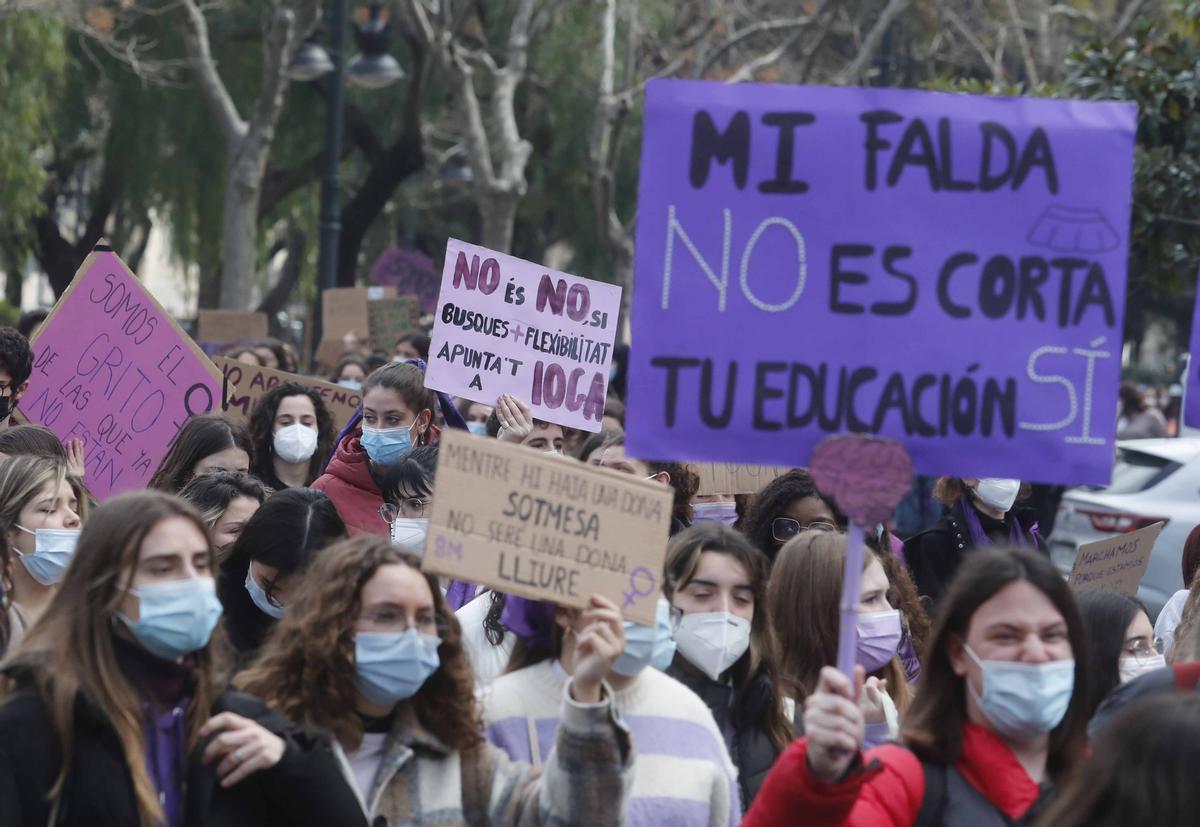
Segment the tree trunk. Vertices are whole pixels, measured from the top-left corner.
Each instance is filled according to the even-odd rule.
[[[229,170],[223,204],[222,229],[222,276],[220,294],[220,308],[234,310],[248,310],[252,308],[255,288],[258,256],[257,243],[257,224],[262,177],[265,170],[266,151],[259,140],[247,138],[241,144]]]
[[[515,193],[494,193],[478,197],[477,201],[479,208],[482,226],[482,246],[500,252],[509,253],[511,249],[515,220],[515,215],[519,198]]]

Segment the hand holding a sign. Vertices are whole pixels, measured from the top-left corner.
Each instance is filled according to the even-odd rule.
[[[863,692],[864,671],[861,666],[854,666],[854,683],[835,668],[827,666],[820,671],[816,690],[805,699],[804,730],[808,740],[807,757],[809,768],[815,776],[825,783],[834,783],[844,775],[859,753],[865,734],[864,716],[858,700]]]
[[[621,613],[613,602],[599,595],[592,595],[589,608],[581,613],[582,630],[575,635],[574,668],[571,687],[572,698],[582,703],[598,703],[601,699],[601,686],[602,682],[625,647],[624,629]]]
[[[497,401],[495,412],[501,428],[497,438],[503,441],[519,443],[527,437],[533,430],[533,418],[530,408],[518,398],[504,393]]]

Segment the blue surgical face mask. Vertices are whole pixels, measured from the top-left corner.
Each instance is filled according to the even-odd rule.
[[[380,465],[386,465],[394,463],[411,450],[413,446],[411,433],[413,426],[381,429],[363,426],[361,442],[370,460]]]
[[[1054,729],[1062,720],[1069,706],[1074,688],[1074,659],[1069,659],[1033,664],[1011,661],[982,661],[968,645],[963,647],[984,673],[982,693],[978,695],[968,679],[968,690],[995,731],[1003,737],[1019,742],[1027,742]]]
[[[362,387],[362,381],[353,379],[340,379],[337,383],[338,385],[353,391],[360,391]]]
[[[473,434],[486,436],[487,433],[486,422],[474,421],[469,421],[466,423],[468,432]]]
[[[273,605],[269,600],[264,589],[258,583],[252,575],[252,571],[248,568],[245,584],[246,589],[256,607],[265,614],[277,620],[282,619],[284,611],[283,607]]]
[[[438,651],[441,641],[438,637],[421,634],[417,629],[410,629],[402,633],[356,633],[356,684],[362,695],[372,702],[381,705],[391,705],[413,696],[440,665]]]
[[[147,650],[163,659],[172,660],[201,649],[208,644],[212,633],[222,613],[222,607],[216,595],[214,582],[210,576],[146,585],[130,590],[139,600],[139,619],[135,621],[122,614],[117,615],[129,628],[138,640]]]
[[[656,621],[654,626],[645,626],[626,621],[624,627],[626,642],[625,648],[612,667],[613,671],[628,677],[636,676],[648,666],[664,671],[669,667],[674,657],[676,649],[670,615],[670,605],[665,598],[660,597],[656,607]]]
[[[737,520],[736,502],[716,502],[698,503],[693,505],[693,522],[716,522],[731,528]]]
[[[35,551],[31,553],[24,553],[14,547],[20,561],[32,578],[43,586],[49,586],[57,583],[62,577],[73,555],[80,533],[80,529],[39,529],[32,531],[16,524],[17,529],[35,535]]]

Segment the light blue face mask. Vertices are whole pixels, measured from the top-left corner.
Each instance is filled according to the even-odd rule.
[[[676,647],[670,615],[670,605],[665,598],[660,597],[656,607],[656,621],[654,627],[641,625],[626,621],[624,627],[626,642],[625,648],[612,667],[613,671],[628,677],[635,677],[649,665],[663,672],[669,667],[675,655]]]
[[[273,605],[268,599],[265,591],[257,582],[252,575],[251,571],[248,567],[245,587],[256,607],[265,614],[277,620],[282,619],[284,611],[283,607]]]
[[[136,622],[121,613],[117,615],[128,627],[147,650],[163,659],[172,660],[196,651],[206,646],[222,613],[222,607],[216,595],[214,582],[210,576],[191,579],[146,585],[130,590],[139,600],[139,618]]]
[[[341,379],[336,383],[340,386],[353,391],[361,391],[363,382],[361,380],[347,379]]]
[[[438,651],[441,641],[437,636],[424,635],[414,628],[401,633],[356,633],[356,684],[362,695],[372,702],[381,705],[391,705],[413,696],[440,665]]]
[[[982,661],[968,645],[965,650],[983,672],[983,692],[978,695],[968,679],[968,690],[996,732],[1002,736],[1016,742],[1026,742],[1051,731],[1061,722],[1069,706],[1074,688],[1074,659],[1069,659],[1033,664],[1010,661]]]
[[[411,432],[413,426],[382,429],[368,427],[363,425],[361,442],[370,460],[380,465],[387,465],[395,462],[411,450],[413,446]]]
[[[486,436],[487,433],[486,422],[474,421],[469,421],[466,423],[468,432],[473,434]]]
[[[35,536],[35,551],[31,553],[24,553],[14,547],[20,561],[26,570],[35,581],[44,586],[53,585],[60,581],[72,558],[80,533],[80,529],[38,529],[34,532],[17,524],[18,529]]]

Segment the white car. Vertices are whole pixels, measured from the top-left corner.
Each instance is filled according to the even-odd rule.
[[[1063,496],[1049,543],[1052,560],[1065,575],[1071,571],[1080,545],[1142,528],[1162,520],[1166,523],[1155,545],[1138,594],[1154,619],[1170,596],[1182,588],[1181,559],[1184,542],[1193,528],[1200,523],[1200,438],[1126,440],[1118,443],[1112,482],[1108,487],[1088,486],[1070,489]]]

